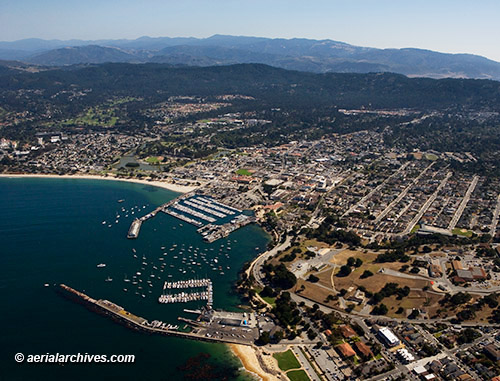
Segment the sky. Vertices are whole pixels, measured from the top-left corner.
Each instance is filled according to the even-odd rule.
[[[500,0],[494,0],[266,0],[42,0],[0,0],[0,41],[10,41],[27,38],[60,39],[134,39],[142,36],[161,37],[208,37],[215,34],[239,35],[278,38],[298,38],[328,39],[345,42],[355,45],[382,48],[412,47],[452,53],[469,53],[482,55],[500,62]]]

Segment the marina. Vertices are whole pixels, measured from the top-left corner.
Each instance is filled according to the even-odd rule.
[[[213,305],[213,289],[212,280],[208,279],[192,279],[174,282],[165,281],[162,295],[158,298],[158,302],[167,304],[170,303],[183,303],[202,300],[207,300],[207,308],[211,309]],[[172,294],[168,293],[168,290],[175,289],[186,289],[188,288],[207,288],[203,291],[189,292],[183,292]]]
[[[202,196],[195,194],[186,194],[158,207],[152,212],[142,217],[134,219],[128,231],[127,238],[134,239],[138,238],[142,223],[148,219],[153,217],[160,211],[197,227],[198,231],[206,242],[211,243],[219,239],[226,237],[234,231],[240,228],[256,221],[255,217],[244,215],[242,211],[214,200],[206,196]],[[227,223],[228,216],[235,216]]]

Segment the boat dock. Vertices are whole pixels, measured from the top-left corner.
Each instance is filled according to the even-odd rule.
[[[200,197],[201,198],[193,198],[189,201],[200,205],[220,212],[226,215],[234,215],[235,213],[234,211],[230,210],[227,206],[224,208],[213,203],[205,199]]]
[[[206,203],[221,207],[237,213],[242,213],[242,210],[232,207],[228,205],[223,204],[213,199],[209,199],[205,197],[198,197],[197,199],[202,201]]]
[[[185,303],[193,301],[207,300],[207,308],[210,309],[213,307],[213,288],[212,281],[207,278],[205,279],[193,279],[173,282],[165,281],[163,288],[163,292],[158,299],[158,302],[166,304],[173,303]],[[182,292],[173,294],[169,294],[167,290],[176,289],[186,289],[188,288],[207,288],[203,291],[189,292]]]
[[[225,218],[227,215],[213,209],[211,209],[205,206],[187,200],[183,202],[189,206],[193,207],[200,210],[213,215],[220,218]]]
[[[237,329],[239,330],[230,332],[242,332],[238,335],[230,334],[221,334],[222,328],[215,324],[213,327],[208,324],[193,324],[194,326],[190,332],[180,331],[177,325],[168,324],[158,320],[154,320],[150,322],[144,318],[135,315],[127,311],[122,307],[107,300],[97,300],[64,284],[60,284],[59,289],[62,295],[77,302],[98,313],[109,317],[115,321],[129,328],[142,332],[158,334],[169,336],[174,336],[187,339],[199,340],[213,342],[220,342],[247,345],[252,345],[258,336],[258,328],[249,332],[247,327]],[[192,322],[185,319],[179,318],[178,320]]]
[[[211,223],[215,222],[216,220],[215,218],[208,216],[200,212],[198,212],[188,207],[178,203],[176,203],[170,207],[172,208],[180,211],[194,216]]]

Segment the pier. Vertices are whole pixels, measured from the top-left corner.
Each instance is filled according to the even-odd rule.
[[[158,212],[162,210],[162,207],[158,207],[158,208],[142,217],[134,219],[129,229],[127,234],[127,238],[132,239],[136,239],[138,236],[143,222],[149,219],[155,217]]]
[[[154,320],[150,322],[144,318],[135,315],[127,311],[122,307],[114,303],[107,300],[97,300],[64,284],[60,284],[59,289],[62,295],[83,305],[93,311],[108,317],[121,324],[131,329],[151,334],[158,334],[168,336],[173,336],[188,339],[212,342],[218,342],[248,345],[252,345],[258,337],[258,329],[254,328],[250,329],[246,326],[225,332],[223,327],[215,323],[200,322],[201,314],[197,322],[181,318],[177,319],[192,324],[192,330],[189,332],[180,331],[177,325],[168,324],[158,320]]]
[[[165,213],[170,215],[183,221],[191,224],[198,227],[204,226],[202,225],[204,224],[199,221],[193,219],[169,209],[165,209],[164,212]]]

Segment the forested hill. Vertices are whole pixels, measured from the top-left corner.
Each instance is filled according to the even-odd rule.
[[[11,70],[0,73],[0,91],[3,102],[9,103],[9,93],[20,89],[43,90],[43,97],[49,98],[64,89],[92,89],[91,98],[103,98],[113,95],[122,95],[142,97],[155,101],[171,95],[191,95],[206,96],[226,94],[239,94],[251,96],[274,107],[293,106],[324,106],[382,108],[402,108],[440,110],[451,108],[500,111],[500,82],[489,80],[409,78],[402,75],[387,73],[370,74],[336,73],[317,74],[286,70],[259,64],[244,64],[210,67],[175,67],[163,64],[119,64],[118,63],[49,70],[36,73],[19,72],[13,75]]]

